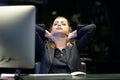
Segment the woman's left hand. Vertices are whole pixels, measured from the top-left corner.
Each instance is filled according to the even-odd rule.
[[[77,37],[77,30],[74,31],[68,34],[67,41],[69,41],[69,40]]]

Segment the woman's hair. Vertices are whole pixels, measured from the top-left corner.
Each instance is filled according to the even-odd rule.
[[[63,18],[67,20],[67,23],[69,27],[69,32],[72,32],[72,27],[71,29],[70,23],[68,19],[62,16],[59,16],[54,19],[54,20],[58,18]],[[49,43],[52,48],[56,48],[56,46],[54,42],[50,40],[49,39]],[[72,46],[71,42],[70,41],[68,42],[67,43],[68,46]],[[51,32],[53,24],[52,22],[52,24],[49,31]],[[54,22],[54,21],[53,20],[53,22]]]

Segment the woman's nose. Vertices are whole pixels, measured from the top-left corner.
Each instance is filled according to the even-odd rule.
[[[60,22],[59,24],[58,22],[58,26],[61,26]]]

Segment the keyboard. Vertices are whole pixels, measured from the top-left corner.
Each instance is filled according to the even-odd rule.
[[[72,75],[70,74],[29,74],[29,77],[37,79],[71,79],[72,77]]]

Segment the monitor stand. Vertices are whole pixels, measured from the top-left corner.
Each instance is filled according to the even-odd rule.
[[[23,80],[23,79],[20,74],[21,72],[21,70],[20,69],[16,69],[15,74],[14,80]]]

